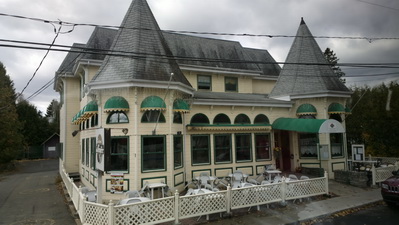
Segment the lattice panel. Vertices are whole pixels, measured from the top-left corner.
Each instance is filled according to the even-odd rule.
[[[389,167],[384,167],[376,168],[376,175],[375,177],[376,181],[374,182],[381,182],[388,178],[392,176],[392,172],[397,170],[396,166],[391,166]]]
[[[282,200],[281,195],[282,197],[281,190],[281,184],[270,184],[266,185],[250,187],[236,189],[232,189],[232,197],[231,208],[234,209],[252,206],[271,203]]]
[[[286,195],[286,199],[293,199],[307,197],[318,195],[326,193],[326,186],[325,182],[327,182],[327,178],[319,178],[321,179],[316,179],[300,181],[287,182],[286,184],[287,188]]]
[[[85,201],[84,213],[85,217],[83,222],[86,224],[99,225],[108,225],[108,214],[109,216],[108,210],[108,206],[106,205],[102,205],[86,202]]]
[[[120,206],[115,206],[115,224],[121,225],[132,224],[151,224],[163,222],[170,221],[174,220],[174,196],[169,198],[165,198],[153,201],[138,203],[131,204]]]
[[[215,213],[227,211],[226,204],[227,191],[223,191],[221,192],[213,193],[188,196],[184,196],[179,199],[179,203],[180,207],[179,218],[186,218]]]

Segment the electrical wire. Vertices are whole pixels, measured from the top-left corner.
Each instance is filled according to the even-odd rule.
[[[102,25],[90,23],[75,23],[64,21],[59,20],[55,21],[39,18],[22,16],[18,15],[4,13],[0,13],[0,16],[10,17],[14,18],[30,20],[37,22],[41,22],[45,23],[56,24],[73,27],[73,29],[67,33],[72,31],[75,27],[79,26],[100,27],[104,28],[121,29],[144,30],[157,32],[164,31],[173,33],[186,34],[204,35],[221,36],[230,36],[253,37],[281,38],[292,38],[301,37],[305,38],[328,39],[343,39],[362,40],[366,40],[370,43],[377,40],[399,40],[399,37],[385,37],[347,36],[303,36],[293,35],[271,34],[262,34],[240,33],[214,32],[195,31],[179,30],[159,30],[143,28],[131,27],[120,26],[110,25]]]

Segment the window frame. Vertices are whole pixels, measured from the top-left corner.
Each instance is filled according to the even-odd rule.
[[[95,169],[96,167],[96,137],[91,137],[90,140],[90,152],[91,150],[90,158],[91,156],[90,164],[90,168]]]
[[[221,164],[232,163],[232,135],[230,134],[214,134],[213,137],[214,141],[213,145],[214,149],[214,163],[217,164]],[[229,159],[228,161],[218,161],[217,158],[218,153],[217,155],[218,148],[220,150],[224,150],[228,149]],[[219,137],[229,137],[229,146],[227,147],[218,147],[216,146],[217,142],[216,139]]]
[[[232,77],[226,76],[224,80],[225,88],[225,92],[238,92],[238,78],[236,77]],[[233,80],[235,81],[235,89],[233,90],[228,90],[228,85],[227,81],[229,80]],[[230,84],[233,85],[234,85],[234,84]]]
[[[129,118],[125,112],[121,111],[113,111],[115,112],[111,112],[108,116],[106,122],[108,124],[122,124],[129,123]],[[118,121],[116,122],[110,122],[111,115],[112,116],[117,113],[118,113]],[[127,120],[127,122],[120,122],[120,116],[121,114],[125,115]]]
[[[331,158],[342,158],[344,157],[343,142],[343,134],[341,133],[330,133],[330,139],[331,153]],[[340,149],[340,154],[337,154],[333,155],[336,147],[339,147]],[[333,142],[335,138],[334,136],[339,137],[337,138],[341,141],[339,142]]]
[[[299,145],[298,149],[299,153],[299,157],[302,159],[318,159],[319,155],[319,151],[318,151],[317,147],[319,143],[319,138],[318,134],[312,133],[298,133],[298,145]],[[313,151],[311,152],[315,152],[315,154],[313,154],[310,152],[309,151],[310,156],[305,156],[306,150],[305,151],[304,149],[305,153],[302,153],[302,147],[311,147],[314,149],[308,149]],[[312,143],[306,144],[306,140],[300,141],[303,139],[308,139],[308,143],[309,141]],[[303,136],[307,136],[307,138],[302,138],[300,137],[305,137]],[[309,137],[313,135],[315,135],[315,137]]]
[[[270,133],[257,133],[255,134],[254,135],[255,153],[255,158],[257,162],[262,161],[268,161],[272,160],[271,142],[271,137]],[[258,148],[260,148],[261,147],[265,147],[268,155],[270,157],[266,158],[260,158],[258,152]],[[267,139],[268,140],[267,144],[263,146],[264,145],[258,145],[257,138],[262,136],[267,136],[266,140]]]
[[[174,135],[173,138],[173,161],[174,169],[179,169],[184,167],[184,150],[183,152],[184,146],[184,139],[182,135]],[[178,138],[180,138],[181,146],[180,148],[176,148],[176,141],[174,141]],[[180,165],[176,165],[176,157],[179,156],[181,160],[181,164]]]
[[[194,166],[210,165],[211,163],[211,152],[210,139],[210,135],[208,134],[200,134],[196,135],[191,135],[191,164]],[[194,151],[207,151],[208,162],[206,162],[194,163]],[[193,139],[197,137],[206,137],[207,139],[207,148],[202,148],[194,149],[194,141]]]
[[[198,74],[197,77],[197,90],[210,91],[212,91],[212,76],[210,75],[203,75]],[[209,78],[209,83],[207,82],[200,82],[200,78],[202,77],[203,78]],[[209,88],[200,88],[200,86],[204,86],[208,87],[209,85]]]
[[[141,118],[141,123],[166,123],[166,121],[165,116],[164,116],[162,111],[160,110],[148,110],[144,112]],[[155,115],[151,115],[152,113],[156,113]],[[149,117],[146,115],[150,114]],[[160,112],[160,116],[159,114]],[[153,119],[155,120],[152,120]]]
[[[236,163],[247,162],[251,162],[253,161],[252,152],[252,134],[250,133],[236,133],[234,136],[235,149]],[[249,159],[239,160],[238,157],[238,150],[245,147],[249,147]],[[238,147],[237,143],[238,139],[237,136],[249,136],[249,145],[244,147]]]
[[[110,149],[110,171],[129,171],[129,164],[130,166],[129,159],[129,148],[130,150],[129,143],[129,137],[127,136],[112,136],[110,142],[111,140]],[[120,156],[118,155],[126,156],[126,170],[119,169],[115,169],[111,168],[112,164],[112,157],[115,156]],[[113,151],[113,143],[111,142],[118,139],[126,139],[126,152],[120,153],[121,152],[115,153]]]
[[[142,136],[141,137],[141,171],[144,173],[149,173],[153,172],[166,171],[167,169],[167,165],[166,161],[167,161],[166,137],[165,135],[144,135]],[[163,140],[163,151],[161,152],[162,154],[163,160],[163,168],[151,169],[145,169],[144,166],[145,159],[145,155],[156,154],[161,154],[158,152],[144,152],[144,139],[146,138],[162,138]]]

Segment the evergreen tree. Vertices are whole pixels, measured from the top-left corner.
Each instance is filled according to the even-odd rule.
[[[14,85],[10,78],[7,74],[6,69],[0,61],[0,164],[8,163],[13,160],[17,158],[19,153],[22,148],[22,137],[20,133],[20,124],[18,119],[18,115],[16,111],[16,96],[15,92]]]
[[[336,75],[337,75],[341,82],[345,84],[346,83],[346,79],[344,78],[345,74],[340,68],[337,64],[339,60],[336,55],[330,48],[326,48],[324,55],[327,60],[331,65],[331,67]]]

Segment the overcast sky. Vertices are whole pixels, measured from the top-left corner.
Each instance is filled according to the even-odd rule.
[[[252,0],[147,0],[161,29],[170,30],[249,34],[288,35],[295,35],[302,16],[314,36],[339,37],[351,37],[352,38],[318,38],[316,40],[323,51],[329,46],[339,58],[339,63],[396,63],[396,68],[385,68],[365,69],[349,67],[340,67],[346,74],[347,86],[374,85],[399,79],[399,0]],[[52,21],[58,20],[67,22],[119,26],[132,0],[0,0],[0,13],[44,19]],[[15,48],[0,46],[0,60],[6,67],[8,73],[13,81],[16,92],[21,92],[33,75],[47,51]],[[54,26],[42,22],[5,16],[0,16],[0,45],[16,45],[3,40],[12,40],[51,43],[55,37]],[[284,62],[293,40],[288,37],[282,38],[222,36],[210,36],[216,38],[236,40],[246,47],[267,49],[277,62]],[[65,52],[50,52],[23,94],[26,99],[51,80],[66,54]],[[74,43],[86,43],[94,28],[89,26],[76,26],[71,33],[60,34],[55,43],[70,46]],[[52,85],[43,92],[29,101],[44,113],[51,100],[59,98],[59,94],[54,91]],[[392,38],[394,39],[369,40],[352,37],[382,38]],[[61,31],[69,31],[72,27],[63,27]]]

